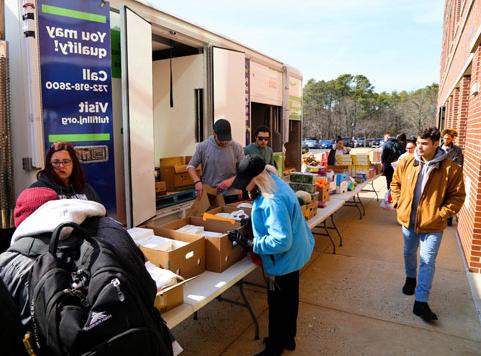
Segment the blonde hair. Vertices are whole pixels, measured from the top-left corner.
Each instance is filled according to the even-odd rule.
[[[277,190],[277,186],[274,180],[271,175],[272,174],[279,175],[275,167],[271,165],[266,165],[264,170],[252,180],[257,186],[265,198],[270,198]]]

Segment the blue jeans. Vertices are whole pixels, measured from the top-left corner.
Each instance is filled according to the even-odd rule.
[[[417,279],[417,286],[415,292],[416,301],[424,302],[428,301],[435,270],[435,262],[441,242],[443,232],[422,233],[416,234],[413,227],[408,228],[402,227],[402,232],[404,240],[404,257],[406,277],[412,278],[416,278],[417,274],[417,249],[420,244],[420,260],[419,275]]]

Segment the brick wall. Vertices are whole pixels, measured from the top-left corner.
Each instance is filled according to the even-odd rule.
[[[451,126],[450,128],[457,130],[458,130],[459,112],[459,96],[460,90],[459,88],[455,88],[452,95],[453,104],[452,113],[452,117]]]
[[[470,95],[472,85],[481,85],[481,29],[481,1],[471,0],[446,0],[445,7],[443,29],[443,41],[441,51],[440,80],[440,87],[438,101],[438,107],[445,106],[445,127],[455,128],[458,132],[457,144],[464,149],[465,160],[463,170],[467,196],[465,203],[458,216],[457,230],[468,267],[473,272],[481,273],[481,93]]]
[[[463,76],[460,84],[459,97],[459,112],[457,126],[458,135],[457,140],[457,145],[464,149],[465,148],[466,132],[467,121],[469,105],[470,86],[471,80],[470,82],[471,76]]]
[[[459,215],[458,233],[469,269],[473,272],[481,272],[481,163],[481,156],[480,152],[481,142],[481,94],[470,95],[468,90],[468,108],[466,122],[465,153],[465,161],[463,169],[467,196],[466,201]],[[474,54],[471,71],[471,84],[481,81],[481,47],[478,46]]]

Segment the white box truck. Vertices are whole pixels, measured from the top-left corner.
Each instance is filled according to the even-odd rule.
[[[250,144],[255,127],[267,124],[271,129],[273,151],[284,154],[286,166],[300,169],[300,146],[302,105],[302,74],[294,68],[232,40],[164,12],[151,1],[115,0],[110,1],[96,0],[75,1],[69,0],[5,0],[5,37],[8,44],[11,108],[11,154],[13,166],[13,188],[16,195],[35,180],[35,175],[44,165],[45,148],[56,139],[71,139],[85,163],[97,174],[106,162],[111,162],[113,180],[102,185],[90,177],[90,182],[103,199],[104,189],[114,189],[112,202],[108,208],[115,217],[130,227],[139,225],[157,214],[154,175],[155,168],[161,158],[193,154],[197,143],[208,137],[216,118],[225,117],[231,122],[234,139],[243,145]],[[73,92],[78,89],[79,99],[89,89],[88,98],[77,104],[83,115],[73,117],[52,113],[48,106],[67,101],[72,92],[60,91],[75,83],[68,82],[69,73],[62,76],[63,65],[68,73],[69,58],[77,60],[82,53],[87,57],[80,73],[83,82],[73,86]],[[111,135],[100,132],[89,134],[75,132],[80,126],[78,120],[87,123],[108,121],[111,125]],[[53,55],[65,57],[53,81],[43,74],[48,58]],[[63,122],[61,134],[47,133],[46,120],[55,120],[60,115]],[[97,22],[81,28],[61,23],[62,17]],[[106,70],[89,63],[105,59],[104,54],[110,58],[110,66]],[[76,7],[89,3],[105,15],[99,15]],[[103,116],[91,114],[108,107],[112,114]],[[92,25],[110,26],[110,33],[99,31]],[[99,143],[92,145],[81,141],[87,136]],[[111,46],[95,46],[108,37]],[[102,91],[105,85],[106,92],[92,92],[94,87]],[[51,97],[49,93],[58,89],[58,95]]]

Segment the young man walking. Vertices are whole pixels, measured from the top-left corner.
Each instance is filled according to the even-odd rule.
[[[397,211],[397,218],[402,227],[402,232],[404,240],[404,257],[406,280],[402,290],[404,294],[409,295],[415,294],[415,301],[412,312],[427,322],[437,321],[437,315],[431,311],[428,301],[435,269],[435,262],[442,239],[443,231],[446,227],[448,218],[455,215],[462,207],[465,197],[462,169],[458,165],[448,158],[445,152],[439,148],[440,132],[436,127],[425,130],[419,133],[415,152],[413,156],[403,159],[395,171],[391,185],[393,204]],[[420,260],[419,273],[417,276],[417,251],[420,245]]]

